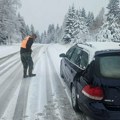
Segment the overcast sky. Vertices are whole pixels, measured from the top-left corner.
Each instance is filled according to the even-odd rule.
[[[53,24],[57,25],[57,24],[61,25],[63,23],[64,17],[68,10],[69,6],[75,5],[75,8],[82,8],[84,7],[87,12],[90,11],[94,13],[96,15],[98,14],[102,7],[106,7],[108,5],[108,1],[110,0],[21,0],[22,7],[20,8],[20,12],[22,16],[23,16],[26,23],[26,24],[30,25],[33,24],[36,30],[38,30],[40,33],[47,29],[49,24]]]

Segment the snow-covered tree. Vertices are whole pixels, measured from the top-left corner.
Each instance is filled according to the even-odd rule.
[[[36,41],[40,41],[37,39],[40,39],[39,35],[40,36],[38,31],[35,31],[35,29],[33,25],[28,26],[25,22],[23,17],[19,14],[18,15],[18,19],[17,17],[18,21],[18,25],[19,23],[18,27],[18,31],[21,37],[20,39],[19,37],[19,41],[20,41],[26,37],[28,35],[32,35],[34,33],[38,35],[36,36],[38,36]]]
[[[105,11],[103,7],[95,19],[93,25],[93,29],[96,30],[94,29],[98,29],[104,24],[105,20]]]
[[[23,17],[19,14],[17,14],[17,9],[20,7],[21,3],[20,5],[20,0],[0,0],[0,44],[9,44],[13,42],[17,42],[24,38],[26,35],[31,34],[31,32],[34,30],[32,29],[31,31],[28,25],[26,25],[26,24]]]
[[[58,37],[57,42],[60,43],[62,42],[62,39],[64,35],[64,31],[62,26],[61,26],[58,31],[58,33],[57,31]]]
[[[19,30],[21,34],[22,38],[22,39],[29,34],[30,30],[29,32],[29,28],[30,27],[26,26],[26,24],[23,17],[19,14],[18,15],[18,20],[20,24]]]
[[[110,0],[110,1],[107,7],[108,11],[107,17],[107,21],[112,22],[114,22],[115,19],[118,23],[119,19],[120,13],[119,0]],[[114,21],[113,19],[114,17]]]
[[[54,34],[55,36],[55,29],[54,24],[50,24],[47,31],[47,41],[45,42],[50,43],[55,41]]]
[[[12,42],[12,38],[15,32],[16,32],[17,24],[18,23],[16,14],[17,10],[17,8],[20,4],[19,5],[19,0],[0,0],[0,32],[1,40],[3,40],[5,44],[6,43],[10,43]]]
[[[111,24],[108,23],[110,22],[106,22],[102,27],[100,32],[98,33],[97,37],[97,41],[107,41],[120,42],[120,25],[117,24],[117,22],[114,22]]]
[[[119,41],[120,43],[120,25],[118,23],[119,4],[119,0],[110,0],[110,4],[109,2],[107,9],[108,8],[107,20],[103,25],[101,28],[100,32],[98,33],[96,37],[97,39],[97,41],[112,41],[117,42]]]
[[[74,29],[75,17],[76,19],[75,9],[73,5],[71,9],[70,7],[66,16],[66,17],[65,21],[66,19],[65,24],[65,32],[64,30],[65,34],[63,39],[65,43],[67,43],[71,42],[72,39],[74,39],[74,34],[73,36]]]
[[[34,34],[35,33],[35,29],[33,25],[30,26],[31,34]]]
[[[94,28],[93,27],[94,19],[94,14],[91,12],[89,12],[87,17],[86,18],[87,25],[89,28],[90,29]]]
[[[47,32],[45,30],[44,33],[41,34],[41,43],[45,44],[46,42],[47,44]]]
[[[40,43],[42,42],[40,36],[39,31],[36,31],[35,33],[37,36],[36,40],[35,41],[35,42]]]
[[[81,17],[87,18],[86,17],[86,12],[84,8],[82,8],[81,13]]]
[[[85,36],[89,34],[88,27],[87,26],[86,19],[85,18],[81,16],[81,10],[77,11],[76,12],[76,18],[74,24],[74,30],[73,34],[74,38],[74,42],[83,42],[84,41],[84,37],[82,36]]]
[[[26,34],[29,35],[31,34],[31,31],[29,26],[27,24],[26,27]]]
[[[89,34],[88,27],[86,21],[86,13],[84,8],[81,10],[76,10],[73,5],[71,8],[70,6],[68,13],[65,17],[63,27],[64,25],[64,34],[65,34],[63,39],[65,43],[80,41],[81,41],[83,40],[84,42],[84,37]],[[91,18],[94,19],[94,16],[91,12]]]
[[[55,43],[59,42],[60,36],[60,28],[58,24],[57,25],[55,29],[54,37],[54,41]]]

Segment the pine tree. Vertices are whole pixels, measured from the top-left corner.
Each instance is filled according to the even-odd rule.
[[[77,11],[76,12],[76,18],[74,24],[74,33],[73,31],[74,38],[74,42],[83,42],[85,38],[85,36],[89,34],[88,27],[87,26],[86,19],[82,16],[81,11],[81,10]]]
[[[58,24],[57,25],[55,29],[54,40],[55,38],[54,42],[55,40],[55,43],[59,42],[59,41],[60,35],[59,37],[60,33],[59,30],[60,32],[60,28]]]
[[[54,37],[55,33],[55,29],[54,24],[50,24],[47,31],[47,43],[50,43],[55,41],[55,35]]]
[[[28,33],[28,29],[27,31],[28,27],[25,22],[23,18],[19,13],[18,15],[18,20],[20,24],[19,30],[21,34],[23,40],[24,38],[24,37],[28,35],[30,31]]]
[[[37,43],[41,43],[42,42],[40,38],[40,35],[38,31],[37,31],[34,33],[38,36],[37,37],[35,41]]]
[[[12,38],[15,32],[16,32],[17,24],[17,15],[16,17],[17,8],[19,5],[19,0],[0,0],[0,29],[1,27],[0,32],[0,36],[2,36],[2,39],[0,40],[3,40],[5,44],[8,43],[12,43]]]
[[[93,27],[94,19],[94,14],[91,12],[89,12],[87,17],[86,20],[87,25],[89,28],[90,29],[94,28]]]
[[[31,34],[35,34],[35,29],[33,25],[30,26],[31,31],[30,29],[31,33]]]
[[[86,18],[86,12],[84,8],[82,8],[81,13],[81,17]]]
[[[120,24],[119,26],[117,22],[113,22],[112,24],[109,24],[109,22],[106,22],[102,27],[96,38],[97,38],[97,41],[107,41],[120,42]]]
[[[75,18],[76,17],[75,14],[75,9],[73,5],[71,9],[70,7],[66,18],[65,30],[65,34],[63,39],[65,43],[68,43],[72,41],[73,38],[74,40],[74,35],[73,34],[74,30],[74,26]]]
[[[26,33],[27,35],[31,35],[31,31],[29,26],[27,24],[26,27]]]
[[[105,11],[103,7],[95,19],[93,25],[93,29],[98,29],[104,24],[105,18]]]
[[[117,21],[118,23],[119,19],[120,11],[119,4],[119,0],[110,0],[110,1],[107,7],[108,11],[107,17],[107,21],[112,22]]]
[[[43,43],[47,43],[47,33],[48,32],[44,31],[43,36]]]
[[[42,43],[44,43],[44,39],[43,41],[44,37],[44,34],[42,33],[40,37],[41,44]]]
[[[109,12],[108,10],[107,19],[107,20],[103,25],[101,28],[100,32],[98,33],[96,37],[97,39],[97,41],[109,41],[120,42],[120,25],[118,23],[118,18],[119,4],[118,6],[119,2],[118,0],[110,0],[110,4],[109,2],[107,9],[108,7]]]

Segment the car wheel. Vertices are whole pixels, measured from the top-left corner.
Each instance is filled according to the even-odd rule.
[[[75,111],[78,112],[79,110],[77,97],[75,86],[73,84],[71,92],[71,96],[72,106]]]

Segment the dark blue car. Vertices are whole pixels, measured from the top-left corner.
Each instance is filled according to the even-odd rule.
[[[60,67],[60,72],[61,76],[64,80],[70,89],[71,93],[71,99],[73,108],[75,111],[79,111],[83,112],[91,117],[96,120],[120,120],[120,47],[118,43],[108,42],[90,42],[92,43],[77,44],[73,46],[65,53],[60,54],[60,57],[62,57]]]

